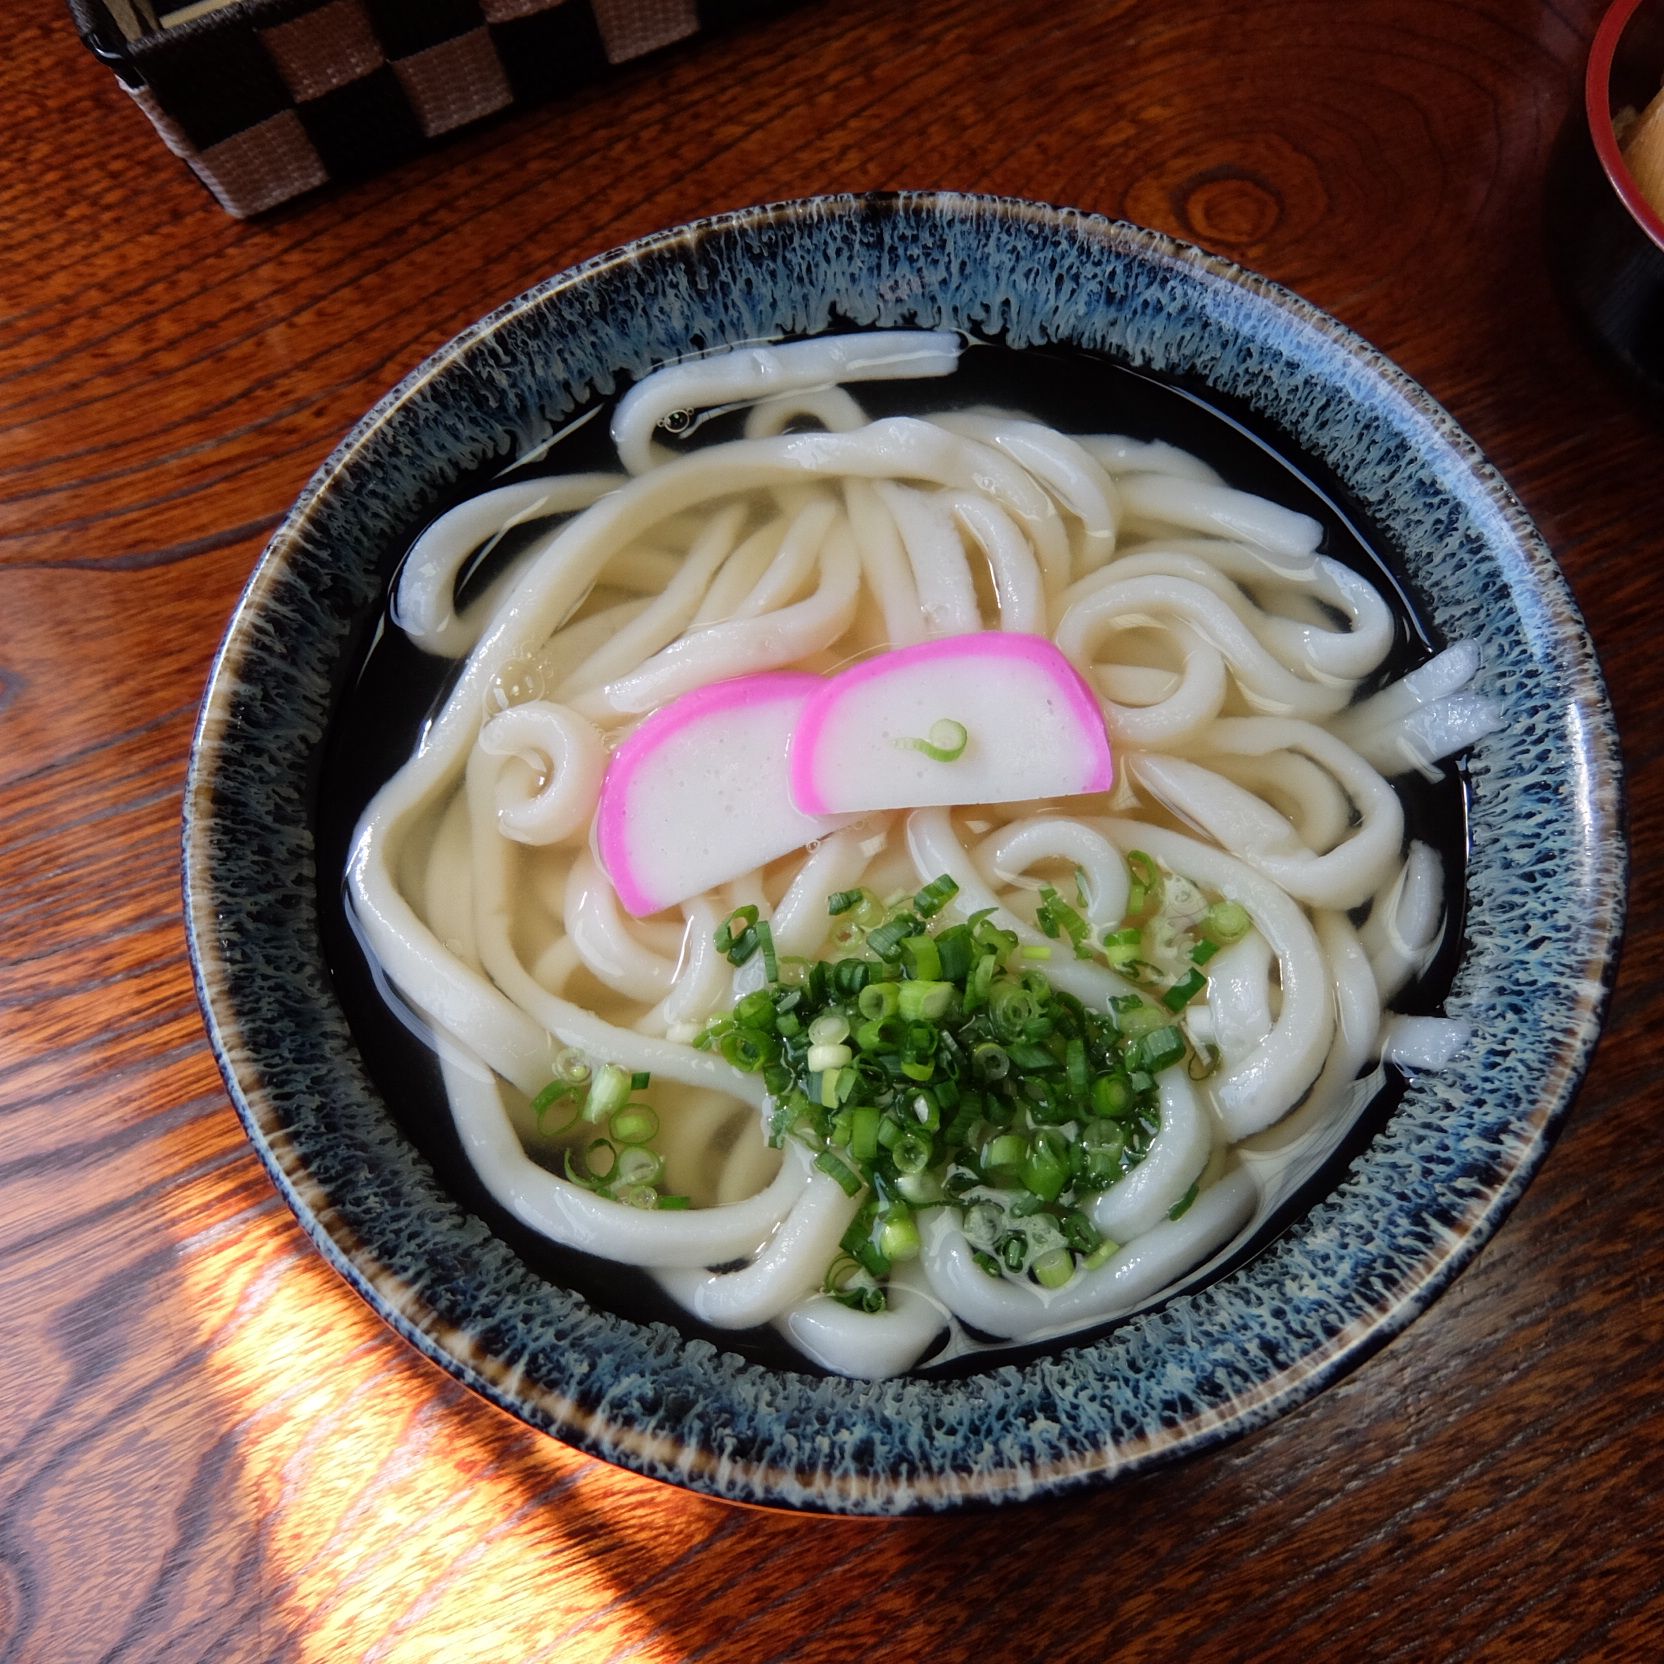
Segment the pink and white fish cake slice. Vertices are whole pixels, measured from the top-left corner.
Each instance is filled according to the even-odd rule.
[[[787,777],[790,740],[809,696],[824,683],[807,674],[771,673],[734,679],[686,694],[644,720],[615,752],[603,782],[596,822],[596,852],[628,913],[641,918],[713,888],[807,844],[845,823],[845,818],[804,814],[793,803]]]
[[[1049,639],[1020,633],[983,632],[936,640],[882,654],[819,685],[805,704],[790,750],[790,787],[798,810],[817,816],[888,809],[1012,802],[1104,791],[1113,783],[1112,761],[1103,716],[1094,692]]]

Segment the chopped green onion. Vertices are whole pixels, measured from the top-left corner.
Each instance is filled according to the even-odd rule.
[[[568,1082],[558,1080],[549,1082],[532,1100],[530,1107],[535,1117],[539,1132],[559,1133],[569,1127],[576,1118],[578,1107],[574,1099],[575,1087]],[[545,1127],[545,1116],[558,1103],[564,1105],[564,1112],[553,1127]]]
[[[1093,1108],[1099,1116],[1113,1118],[1120,1117],[1130,1112],[1133,1102],[1133,1095],[1130,1085],[1125,1076],[1115,1075],[1100,1075],[1093,1080],[1090,1096]]]
[[[1059,1133],[1042,1128],[1035,1133],[1026,1153],[1019,1176],[1024,1187],[1047,1203],[1055,1201],[1062,1192],[1069,1178],[1069,1165],[1064,1142]]]
[[[642,1103],[631,1103],[612,1115],[609,1124],[609,1129],[614,1139],[621,1145],[642,1145],[651,1141],[659,1132],[659,1117],[649,1105]]]
[[[1045,884],[1040,891],[1041,900],[1035,920],[1045,935],[1054,939],[1066,934],[1078,957],[1090,957],[1090,950],[1085,946],[1089,933],[1089,926],[1078,910],[1061,898],[1055,888]]]
[[[714,934],[714,945],[736,965],[744,964],[757,949],[759,938],[755,928],[761,911],[754,905],[748,905],[735,910]],[[734,930],[736,920],[741,925],[740,931]]]
[[[584,1110],[584,1119],[599,1124],[627,1103],[631,1089],[631,1076],[618,1066],[608,1062],[596,1075],[590,1088]]]
[[[815,1167],[830,1177],[850,1196],[858,1195],[863,1187],[863,1181],[857,1173],[831,1151],[823,1151],[815,1160]]]
[[[882,1310],[891,1266],[920,1252],[917,1208],[953,1207],[980,1268],[1057,1289],[1120,1251],[1092,1225],[1091,1203],[1145,1159],[1162,1126],[1159,1073],[1186,1059],[1192,1075],[1218,1066],[1215,1048],[1189,1045],[1176,1018],[1208,986],[1203,966],[1239,920],[1188,880],[1135,851],[1128,858],[1131,904],[1118,925],[1101,933],[1086,918],[1088,885],[1077,873],[1074,904],[1043,885],[1034,917],[1043,934],[1113,968],[1147,988],[1091,1005],[1054,985],[1035,960],[1053,949],[1018,937],[985,908],[938,930],[931,923],[960,890],[949,874],[887,904],[869,890],[852,888],[828,898],[835,938],[850,950],[812,961],[780,961],[759,908],[737,908],[726,919],[718,944],[735,964],[761,950],[765,984],[704,1025],[694,1043],[759,1078],[769,1098],[765,1132],[772,1148],[793,1137],[859,1206],[841,1242],[846,1259],[825,1292],[860,1311]],[[663,1160],[649,1148],[658,1118],[644,1103],[620,1103],[577,1178],[603,1195],[655,1207]],[[611,1090],[611,1075],[590,1087],[591,1103]]]
[[[877,1154],[880,1112],[875,1106],[863,1105],[854,1110],[851,1116],[850,1134],[847,1143],[848,1152],[855,1160],[864,1163],[871,1163]]]
[[[935,938],[940,964],[939,976],[959,986],[964,983],[971,970],[974,943],[971,931],[964,925],[956,925],[940,932]]]
[[[576,1172],[574,1163],[575,1151],[568,1147],[564,1157],[565,1174],[571,1181],[597,1189],[611,1179],[617,1158],[614,1146],[603,1137],[591,1141],[581,1152],[585,1170],[583,1174]],[[598,1165],[598,1158],[605,1156],[605,1167]]]
[[[1011,1060],[1020,1070],[1044,1071],[1055,1067],[1056,1061],[1051,1052],[1043,1046],[1030,1043],[1016,1042],[1008,1049]]]
[[[959,893],[960,885],[949,875],[944,873],[935,878],[915,895],[912,908],[923,918],[932,918]]]
[[[1086,1214],[1077,1209],[1071,1211],[1063,1221],[1064,1234],[1071,1248],[1083,1255],[1092,1254],[1102,1245],[1103,1237]]]
[[[1006,1034],[1019,1034],[1038,1014],[1038,1005],[1032,994],[1019,983],[1008,980],[994,985],[989,994],[990,1015],[996,1027]]]
[[[932,1152],[931,1140],[920,1132],[904,1131],[891,1150],[891,1159],[900,1175],[915,1175],[923,1173],[930,1163]]]
[[[870,932],[867,938],[867,945],[880,959],[893,963],[901,959],[901,941],[915,933],[920,927],[919,921],[910,915],[904,914],[887,921]]]
[[[925,933],[905,938],[901,943],[902,953],[913,978],[923,982],[932,982],[940,978],[940,955],[934,938]]]
[[[1199,1186],[1199,1181],[1193,1183],[1185,1194],[1169,1211],[1168,1215],[1169,1219],[1176,1220],[1183,1216],[1189,1209],[1197,1197]]]
[[[859,893],[860,899],[855,910],[854,921],[864,929],[870,929],[882,923],[887,914],[888,910],[880,899],[870,890],[863,888]]]
[[[951,1005],[955,992],[952,984],[942,981],[919,980],[901,984],[899,990],[899,1016],[910,1023],[922,1020],[936,1022],[945,1016]]]
[[[882,1217],[878,1232],[877,1245],[879,1252],[892,1262],[917,1258],[922,1246],[918,1228],[910,1208],[898,1204],[888,1209]]]
[[[881,1019],[896,1014],[900,1004],[900,984],[888,982],[870,983],[859,992],[857,1006],[861,1016],[868,1019]]]
[[[1157,1074],[1181,1060],[1185,1056],[1186,1047],[1183,1037],[1175,1027],[1164,1027],[1152,1031],[1144,1036],[1141,1042],[1142,1068],[1152,1074]]]
[[[1169,1013],[1139,998],[1132,1009],[1116,1013],[1121,1034],[1130,1038],[1135,1038],[1167,1025]]]
[[[766,990],[757,990],[742,998],[734,1008],[733,1015],[735,1021],[748,1028],[764,1028],[773,1026],[776,1010],[774,1002]]]
[[[1233,943],[1246,935],[1252,924],[1251,917],[1245,908],[1233,901],[1221,901],[1210,906],[1203,918],[1202,925],[1207,934],[1223,944]]]
[[[660,1156],[638,1144],[629,1144],[619,1148],[614,1148],[613,1180],[622,1185],[655,1185],[663,1173],[664,1162]]]
[[[898,1014],[893,1014],[863,1023],[856,1031],[854,1036],[857,1046],[864,1052],[894,1052],[904,1043],[906,1036],[906,1025]]]
[[[985,1148],[982,1165],[990,1172],[1019,1170],[1028,1155],[1027,1141],[1020,1135],[1007,1133],[996,1136]]]
[[[918,1208],[940,1205],[946,1199],[943,1184],[928,1169],[915,1173],[900,1171],[895,1181],[895,1190],[910,1204]]]
[[[841,1252],[832,1262],[823,1278],[822,1291],[826,1293],[840,1293],[851,1287],[859,1277],[862,1268],[857,1260],[846,1252]]]
[[[842,1304],[851,1309],[867,1315],[875,1315],[886,1310],[888,1306],[888,1299],[884,1289],[874,1284],[868,1284],[834,1296]]]
[[[734,1030],[720,1036],[718,1047],[725,1062],[748,1073],[761,1072],[767,1060],[768,1050],[764,1038],[750,1031]]]
[[[1117,969],[1129,969],[1139,961],[1143,953],[1142,932],[1136,928],[1127,928],[1106,933],[1104,940],[1107,960],[1111,967]]]
[[[846,1040],[850,1032],[850,1026],[847,1017],[840,1011],[831,1011],[817,1018],[809,1025],[808,1038],[811,1046],[835,1046]]]
[[[943,718],[933,723],[927,738],[897,738],[893,742],[897,747],[916,750],[935,761],[945,763],[956,761],[965,752],[969,737],[968,731],[964,725],[950,718]]]

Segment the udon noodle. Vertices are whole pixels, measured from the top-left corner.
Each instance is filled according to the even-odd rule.
[[[355,835],[347,891],[358,929],[388,982],[432,1037],[462,1147],[485,1188],[510,1215],[554,1242],[644,1270],[706,1326],[773,1326],[823,1368],[877,1378],[970,1346],[1047,1338],[1131,1312],[1222,1258],[1324,1160],[1381,1080],[1381,1060],[1434,1069],[1463,1043],[1460,1023],[1387,1015],[1439,946],[1446,879],[1434,849],[1409,837],[1393,777],[1434,766],[1496,725],[1472,645],[1460,642],[1374,692],[1396,631],[1387,602],[1367,578],[1320,551],[1317,521],[1234,488],[1197,457],[1158,441],[1058,432],[1021,414],[983,408],[869,420],[852,388],[872,379],[919,380],[917,409],[955,368],[964,343],[952,334],[878,333],[735,351],[661,369],[619,401],[612,423],[620,471],[523,479],[464,501],[421,534],[398,575],[393,617],[414,644],[459,665],[414,754],[375,795]],[[882,906],[945,877],[956,889],[938,924],[977,918],[1011,934],[1016,960],[1095,1012],[1138,992],[1129,962],[1097,947],[1127,921],[1133,870],[1162,877],[1168,926],[1230,902],[1244,925],[1206,963],[1205,989],[1174,1018],[1193,1063],[1161,1072],[1140,1158],[1089,1202],[1097,1250],[1053,1286],[991,1260],[967,1198],[920,1207],[918,1239],[864,1303],[827,1275],[862,1205],[798,1137],[770,1138],[770,1088],[702,1039],[766,974],[755,958],[735,968],[717,938],[736,908],[759,906],[782,964],[863,951],[827,898],[857,891]],[[595,850],[593,824],[610,752],[649,714],[692,689],[770,669],[828,673],[885,650],[988,629],[1049,637],[1100,699],[1117,773],[1112,792],[1050,801],[873,812],[785,857],[651,917],[629,917]],[[552,1132],[533,1104],[608,1070],[631,1075],[658,1128],[640,1169],[663,1181],[621,1201],[570,1156],[591,1125]],[[1073,956],[1044,909],[1061,890],[1088,936]],[[687,440],[715,412],[737,437]],[[490,557],[508,527],[524,546],[504,563]]]

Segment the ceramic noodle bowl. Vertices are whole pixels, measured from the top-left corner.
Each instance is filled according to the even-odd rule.
[[[819,200],[750,210],[652,237],[559,276],[481,321],[390,393],[328,459],[272,540],[223,645],[202,713],[187,796],[186,880],[193,958],[212,1043],[253,1144],[319,1249],[392,1326],[459,1379],[532,1425],[635,1471],[733,1500],[856,1515],[923,1512],[1066,1491],[1172,1460],[1263,1423],[1356,1365],[1426,1307],[1495,1229],[1545,1155],[1595,1044],[1621,921],[1624,871],[1616,742],[1589,640],[1551,556],[1504,485],[1434,401],[1342,326],[1268,282],[1149,231],[1019,202],[928,194]],[[894,1379],[863,1380],[823,1371],[770,1336],[708,1330],[636,1274],[551,1246],[504,1209],[462,1153],[432,1056],[409,1035],[351,937],[340,880],[357,813],[412,748],[444,668],[411,682],[382,649],[391,577],[422,526],[564,432],[573,468],[594,467],[605,424],[582,420],[665,364],[735,346],[876,330],[947,332],[1014,407],[1108,399],[1178,443],[1217,444],[1260,483],[1317,506],[1335,549],[1401,590],[1406,651],[1470,642],[1499,725],[1479,737],[1441,788],[1406,787],[1408,811],[1437,821],[1456,874],[1431,1007],[1456,1019],[1466,1040],[1447,1067],[1393,1076],[1316,1169],[1256,1217],[1247,1238],[1179,1286],[1079,1333],[991,1350],[973,1344]],[[642,887],[638,911],[675,895]]]

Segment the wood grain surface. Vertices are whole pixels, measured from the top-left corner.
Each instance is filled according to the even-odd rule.
[[[222,215],[78,42],[59,0],[11,0],[0,85],[0,987],[0,1661],[331,1661],[1009,1659],[1655,1659],[1664,1617],[1664,1236],[1657,1076],[1664,1054],[1659,943],[1664,652],[1659,652],[1661,427],[1588,359],[1553,301],[1545,264],[1544,174],[1600,8],[1591,0],[1097,0],[814,3],[629,69],[604,88],[478,129],[390,174],[241,225]],[[193,716],[213,648],[266,535],[333,442],[405,369],[480,314],[577,258],[687,217],[785,195],[904,185],[1018,194],[1128,217],[1200,242],[1292,286],[1381,346],[1450,408],[1516,488],[1563,562],[1601,649],[1628,754],[1635,879],[1627,957],[1607,1036],[1559,1146],[1500,1234],[1427,1316],[1339,1387],[1233,1447],[1089,1498],[946,1521],[827,1523],[737,1510],[654,1486],[526,1432],[398,1343],[316,1257],[245,1145],[204,1040],[181,939],[177,811]]]

